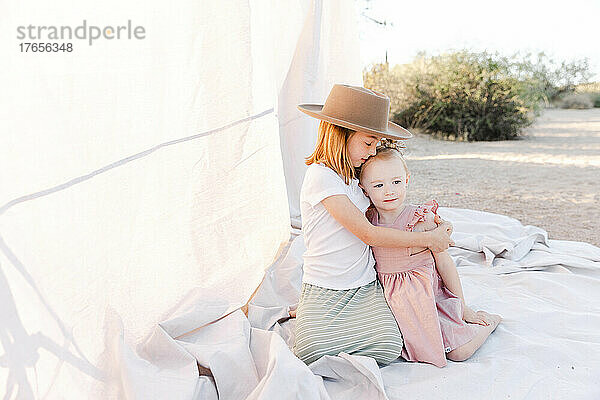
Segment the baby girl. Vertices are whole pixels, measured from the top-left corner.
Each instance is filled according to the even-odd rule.
[[[385,297],[404,338],[402,357],[409,361],[427,362],[443,368],[447,363],[446,358],[455,361],[463,361],[470,357],[496,328],[501,320],[501,316],[481,311],[474,311],[465,305],[462,288],[455,264],[447,252],[434,253],[426,248],[388,248],[372,246],[378,278],[383,286]],[[416,206],[404,203],[409,175],[406,163],[400,152],[392,143],[384,142],[383,146],[378,147],[376,155],[369,158],[362,166],[360,173],[360,186],[372,202],[372,207],[367,210],[367,217],[373,225],[417,232],[427,231],[435,228],[439,219],[436,213],[438,205],[435,201]]]

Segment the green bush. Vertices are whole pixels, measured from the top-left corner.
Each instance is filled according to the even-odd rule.
[[[364,72],[364,86],[385,93],[391,98],[391,112],[393,121],[409,128],[416,128],[434,135],[458,140],[477,141],[503,140],[516,138],[522,129],[531,124],[548,98],[555,95],[557,85],[566,83],[560,76],[526,59],[520,60],[514,56],[510,58],[485,52],[477,53],[464,50],[430,57],[421,52],[410,64],[398,65],[390,69],[388,64],[376,64]]]

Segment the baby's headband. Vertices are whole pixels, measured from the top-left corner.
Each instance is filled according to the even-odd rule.
[[[394,140],[386,138],[381,138],[378,146],[378,150],[382,150],[388,148],[397,150],[401,154],[402,154],[402,150],[406,148],[405,141],[401,140]]]

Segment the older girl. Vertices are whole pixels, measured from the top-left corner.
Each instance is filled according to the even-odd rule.
[[[425,247],[437,252],[445,250],[453,243],[450,238],[451,224],[442,221],[439,227],[429,232],[408,232],[372,225],[364,215],[370,202],[358,185],[357,169],[376,151],[376,145],[381,138],[406,139],[412,136],[406,129],[388,121],[389,97],[361,87],[335,84],[324,105],[307,104],[298,106],[301,111],[321,120],[315,151],[306,161],[308,165],[300,196],[303,235],[306,247],[304,255],[302,290],[297,310],[296,333],[293,351],[305,363],[310,364],[324,355],[336,355],[341,352],[372,357],[382,366],[396,359],[402,353],[403,341],[399,328],[387,304],[380,284],[376,277],[370,245],[385,247]]]

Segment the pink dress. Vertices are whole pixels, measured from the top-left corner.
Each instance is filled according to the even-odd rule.
[[[410,256],[410,248],[386,248],[373,246],[372,250],[376,260],[377,275],[384,289],[385,297],[396,319],[404,339],[403,358],[409,361],[427,362],[443,368],[447,363],[446,353],[470,341],[476,334],[475,329],[462,320],[462,305],[460,299],[446,288],[435,266],[435,261],[430,249]],[[439,205],[434,201],[421,205],[406,205],[403,211],[392,224],[379,224],[377,211],[371,208],[367,212],[367,216],[374,226],[391,227],[411,232],[418,221],[432,221]]]

